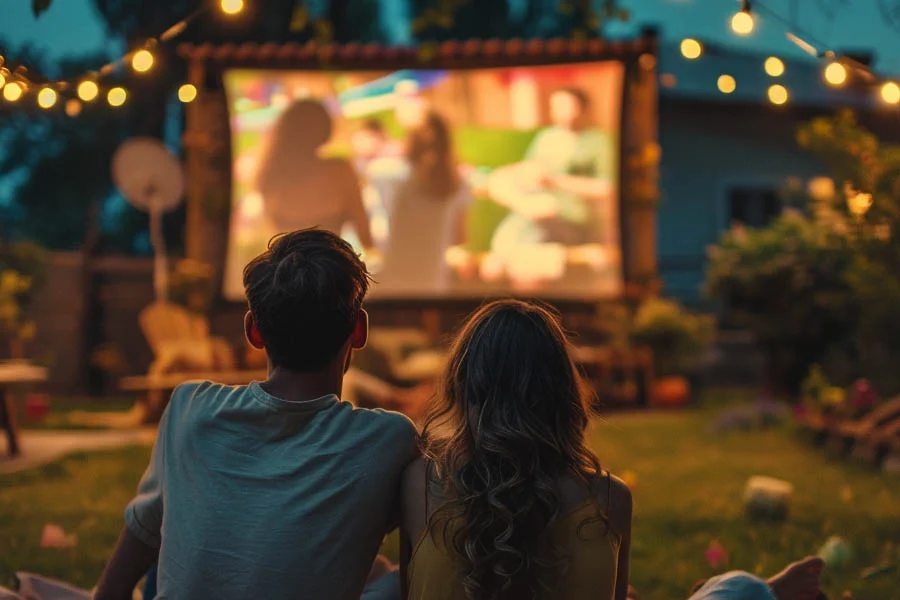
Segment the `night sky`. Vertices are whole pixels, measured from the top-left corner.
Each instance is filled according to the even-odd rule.
[[[877,58],[876,67],[887,75],[900,74],[900,0],[763,0],[761,4],[787,17],[791,14],[791,4],[796,2],[799,27],[816,39],[838,50],[858,50],[875,52]],[[800,54],[799,50],[785,38],[785,26],[762,13],[757,16],[757,30],[748,38],[740,38],[731,32],[728,26],[730,15],[740,6],[736,0],[622,0],[622,5],[631,10],[631,21],[626,24],[616,24],[607,31],[614,35],[627,35],[646,25],[657,24],[666,40],[675,40],[689,36],[749,50],[790,56]],[[118,48],[109,38],[93,12],[90,0],[56,0],[49,11],[39,19],[32,17],[30,0],[2,0],[0,11],[0,37],[14,44],[32,43],[44,48],[52,56],[78,53],[100,49],[116,52]],[[893,24],[882,14],[881,5],[895,9],[897,23]],[[388,3],[404,0],[384,0]]]

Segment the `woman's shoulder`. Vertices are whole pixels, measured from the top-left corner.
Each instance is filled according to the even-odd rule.
[[[605,508],[612,530],[623,536],[630,531],[633,509],[633,500],[631,490],[625,482],[606,470],[603,474],[603,484],[598,487],[598,499]]]

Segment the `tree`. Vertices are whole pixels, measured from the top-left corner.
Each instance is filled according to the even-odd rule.
[[[798,143],[818,157],[830,171],[833,185],[800,193],[797,199],[806,213],[790,212],[761,230],[738,230],[728,233],[711,249],[707,280],[708,291],[730,309],[738,323],[752,330],[768,352],[773,383],[794,394],[814,363],[821,363],[829,380],[844,386],[861,377],[871,379],[883,394],[900,393],[900,377],[895,366],[900,358],[900,323],[896,318],[896,308],[900,303],[900,247],[895,240],[900,228],[900,147],[882,144],[875,135],[858,125],[853,113],[844,111],[835,116],[815,119],[798,130]],[[871,210],[852,210],[870,194]]]

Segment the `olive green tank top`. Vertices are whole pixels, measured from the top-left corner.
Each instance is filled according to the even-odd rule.
[[[621,541],[607,526],[604,521],[595,519],[600,509],[595,499],[589,499],[562,516],[556,521],[552,535],[557,552],[568,560],[568,565],[556,590],[538,596],[540,600],[614,600],[619,549]],[[461,584],[460,568],[452,550],[445,547],[440,536],[432,536],[426,531],[421,537],[412,554],[407,575],[410,600],[467,600]]]

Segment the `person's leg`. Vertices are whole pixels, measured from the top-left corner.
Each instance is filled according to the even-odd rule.
[[[749,573],[735,571],[710,579],[691,595],[690,600],[815,600],[821,597],[819,582],[824,563],[819,557],[810,557],[789,565],[781,572],[766,581]]]
[[[776,600],[772,590],[766,582],[757,576],[744,572],[734,571],[710,579],[691,596],[689,600]]]

